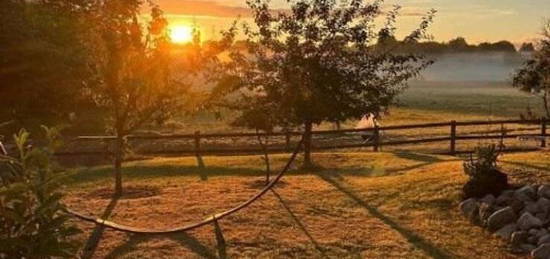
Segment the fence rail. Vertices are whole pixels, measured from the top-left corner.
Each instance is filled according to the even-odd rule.
[[[329,135],[370,134],[371,141],[359,143],[312,145],[312,150],[322,150],[371,147],[377,152],[381,147],[387,146],[407,145],[440,142],[449,142],[448,154],[457,154],[465,151],[457,152],[457,142],[470,140],[511,139],[515,138],[536,137],[540,138],[540,147],[546,147],[547,127],[548,120],[544,119],[538,120],[506,120],[484,121],[454,121],[434,123],[389,126],[357,129],[329,130],[312,131],[313,136]],[[147,135],[128,135],[127,140],[168,140],[185,139],[193,141],[193,147],[173,150],[145,151],[138,153],[146,155],[158,155],[165,154],[169,155],[186,154],[199,156],[217,154],[223,155],[261,153],[264,151],[260,148],[244,148],[240,147],[220,148],[203,147],[203,140],[249,137],[284,137],[284,145],[268,147],[269,153],[287,152],[293,148],[290,137],[302,135],[302,132],[292,131],[265,133],[228,133],[202,134],[198,131],[193,134]],[[424,137],[413,139],[386,140],[380,136],[382,131],[384,133],[401,130],[443,128],[449,128],[449,136]],[[489,130],[485,136],[478,131],[472,133],[476,135],[459,135],[459,127],[480,126],[484,125],[501,125],[502,130]],[[520,128],[516,131],[531,130],[540,132],[535,134],[508,134],[508,130],[504,130],[504,125],[530,125],[529,128]],[[80,136],[73,139],[73,141],[113,141],[116,136]],[[89,155],[98,155],[105,154],[105,151],[73,151],[59,152],[56,154],[62,156]]]

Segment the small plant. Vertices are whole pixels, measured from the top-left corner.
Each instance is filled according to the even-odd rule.
[[[69,216],[63,212],[65,208],[61,202],[62,195],[59,191],[59,180],[63,173],[53,160],[53,152],[60,144],[57,130],[45,128],[47,144],[43,147],[36,147],[29,145],[29,133],[24,130],[20,131],[14,138],[18,153],[15,157],[0,154],[0,258],[74,258],[79,244],[70,238],[81,231],[68,223]]]
[[[507,175],[499,171],[497,166],[498,158],[500,155],[500,151],[495,144],[477,147],[475,151],[475,158],[471,155],[469,159],[463,163],[464,171],[470,178],[463,188],[463,194],[464,198],[468,198],[475,197],[480,198],[488,194],[499,195],[501,192],[509,187],[507,180]]]
[[[464,169],[466,174],[473,178],[477,178],[482,177],[487,174],[497,169],[497,162],[500,155],[500,151],[496,149],[496,145],[493,144],[485,146],[477,147],[475,150],[476,159],[475,160],[471,154],[470,158],[464,164]]]

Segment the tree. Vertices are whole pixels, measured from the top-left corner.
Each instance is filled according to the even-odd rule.
[[[459,52],[468,51],[470,47],[470,46],[465,39],[466,38],[461,37],[457,37],[457,38],[450,40],[447,45],[448,45],[448,48],[452,51]]]
[[[375,47],[380,34],[390,39],[396,30],[394,25],[398,12],[398,6],[386,15],[386,24],[380,29],[382,33],[374,33],[374,20],[384,13],[381,9],[381,0],[368,5],[361,0],[346,1],[339,4],[335,1],[308,0],[290,1],[291,11],[274,14],[266,0],[252,0],[247,2],[252,12],[256,30],[246,25],[243,30],[247,41],[247,51],[231,53],[232,61],[227,67],[226,74],[231,80],[224,81],[234,83],[230,87],[222,85],[219,87],[227,89],[247,98],[262,98],[270,108],[273,116],[282,120],[276,122],[278,126],[303,126],[305,134],[304,151],[304,167],[311,167],[311,132],[314,125],[324,122],[341,122],[351,118],[358,119],[367,114],[379,115],[394,101],[394,97],[405,88],[407,80],[415,76],[430,63],[421,56],[412,54],[397,54],[392,48]],[[428,26],[431,22],[434,12],[432,10],[422,21],[419,27],[406,37],[404,42],[410,42],[424,37]],[[234,104],[247,99],[237,98]]]
[[[97,0],[91,8],[87,18],[91,22],[90,39],[90,46],[95,54],[93,58],[96,75],[96,85],[88,92],[98,105],[105,108],[108,112],[109,124],[108,131],[115,134],[114,147],[114,161],[115,195],[122,195],[122,182],[121,167],[124,157],[126,136],[145,124],[149,124],[163,121],[171,115],[183,101],[187,86],[174,80],[171,75],[169,46],[166,33],[167,22],[164,18],[161,10],[156,5],[151,5],[150,20],[144,29],[140,21],[142,2],[138,0]]]
[[[263,153],[263,158],[266,169],[266,184],[269,184],[271,172],[268,145],[269,147],[269,138],[268,134],[273,132],[274,128],[279,124],[285,121],[280,118],[277,118],[278,113],[276,111],[276,107],[266,98],[256,96],[252,98],[246,96],[242,96],[237,107],[241,112],[240,116],[231,124],[234,126],[245,127],[250,129],[254,129],[257,135],[257,139]]]
[[[540,49],[534,52],[531,58],[524,63],[523,67],[516,71],[513,80],[513,86],[525,92],[541,96],[546,117],[550,119],[550,21],[548,21],[543,29],[543,38],[539,41]]]
[[[33,1],[11,0],[2,0],[0,4],[0,94],[3,108],[0,112],[0,120],[16,120],[14,127],[23,126],[32,132],[44,123],[60,123],[67,120],[70,113],[78,112],[92,103],[86,101],[82,93],[91,72],[88,68],[86,48],[82,48],[79,36],[85,28],[76,13],[57,4],[55,0]]]
[[[529,42],[526,42],[522,44],[519,51],[522,52],[531,52],[535,51],[535,47],[534,47],[533,43]]]

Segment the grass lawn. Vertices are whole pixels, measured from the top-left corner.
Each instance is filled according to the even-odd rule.
[[[404,152],[382,153],[317,153],[314,158],[324,169],[317,172],[293,170],[270,192],[249,207],[222,220],[220,224],[226,244],[217,243],[213,225],[187,233],[151,236],[133,235],[97,228],[93,224],[78,222],[79,226],[86,231],[78,237],[88,245],[85,254],[98,258],[128,258],[263,257],[414,258],[506,258],[515,256],[508,253],[504,244],[480,228],[470,225],[459,213],[457,208],[461,185],[467,180],[462,171],[460,158]],[[234,206],[252,196],[262,187],[263,168],[260,156],[242,156],[238,157],[204,157],[206,168],[198,170],[195,158],[161,158],[125,163],[124,177],[127,194],[117,201],[110,201],[111,176],[109,167],[97,167],[79,170],[67,182],[65,199],[69,207],[97,216],[106,216],[116,222],[134,226],[163,229],[193,222]],[[550,179],[550,152],[534,152],[504,155],[501,164],[514,182],[546,181]],[[277,155],[272,157],[275,168],[281,168],[288,155]]]

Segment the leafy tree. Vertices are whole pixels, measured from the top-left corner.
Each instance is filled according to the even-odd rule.
[[[535,51],[535,47],[534,47],[533,43],[528,42],[521,44],[520,51],[523,52],[531,52]]]
[[[82,22],[75,13],[58,4],[56,0],[31,1],[13,0],[1,0],[0,5],[0,75],[2,103],[3,108],[0,112],[0,120],[16,120],[15,126],[23,126],[32,131],[40,125],[47,122],[59,122],[68,119],[70,113],[78,111],[90,104],[82,96],[82,91],[90,74],[87,64],[86,51],[82,46],[79,37],[83,30]]]
[[[269,143],[269,137],[267,134],[272,133],[277,125],[284,123],[283,119],[277,117],[276,107],[266,98],[258,97],[256,96],[252,98],[243,96],[237,107],[241,112],[240,116],[231,124],[234,126],[245,127],[256,131],[258,143],[262,149],[264,162],[266,169],[266,184],[269,183],[270,179],[271,170],[268,147]]]
[[[166,32],[167,22],[163,16],[162,12],[156,5],[151,5],[150,19],[145,29],[140,21],[142,1],[136,0],[98,0],[90,7],[88,19],[91,27],[89,45],[95,55],[92,60],[96,74],[96,84],[89,92],[93,99],[108,112],[109,126],[108,131],[115,134],[114,147],[114,159],[115,195],[122,195],[122,184],[121,167],[124,157],[126,137],[141,126],[157,122],[162,122],[175,112],[185,96],[186,85],[173,79],[170,66],[170,48]]]
[[[62,194],[58,191],[62,172],[53,159],[53,152],[60,144],[57,137],[58,133],[56,129],[46,129],[47,143],[46,147],[39,147],[29,146],[29,133],[23,130],[13,137],[19,153],[12,157],[0,154],[0,258],[74,258],[79,244],[74,240],[73,236],[81,231],[68,223],[69,216],[63,212],[65,208],[61,202]]]
[[[238,93],[239,98],[232,103],[241,103],[251,98],[262,98],[256,108],[267,105],[272,116],[281,119],[276,121],[278,126],[302,126],[305,132],[304,167],[312,166],[311,155],[311,132],[314,125],[324,122],[339,122],[369,114],[377,116],[389,106],[406,85],[407,80],[415,76],[430,63],[418,55],[399,54],[392,51],[392,47],[386,48],[375,47],[380,34],[390,40],[396,29],[394,25],[398,12],[398,6],[387,14],[385,25],[379,30],[383,33],[375,33],[375,19],[385,13],[381,10],[382,0],[368,5],[361,0],[344,1],[338,4],[334,1],[308,0],[290,1],[291,11],[274,14],[266,0],[252,0],[247,2],[252,11],[256,30],[246,25],[243,30],[247,41],[247,51],[234,52],[230,55],[233,61],[227,67],[228,80],[223,81],[233,84],[221,84],[219,89],[228,89]],[[405,42],[415,41],[426,36],[426,30],[435,12],[431,11],[422,21],[419,27],[406,37]],[[246,110],[241,115],[246,116],[250,113]]]
[[[499,41],[497,42],[492,44],[494,50],[497,51],[505,52],[509,52],[513,53],[516,52],[516,48],[515,47],[511,42],[507,41]]]
[[[513,86],[525,92],[541,96],[543,103],[543,107],[547,118],[550,118],[550,20],[545,26],[543,30],[543,38],[539,41],[540,49],[534,52],[531,58],[524,63],[523,67],[518,70],[514,76],[513,81]]]
[[[450,40],[447,45],[448,45],[449,49],[453,51],[461,51],[459,52],[467,51],[470,47],[470,45],[466,42],[465,38],[461,37],[457,37],[457,38]]]

